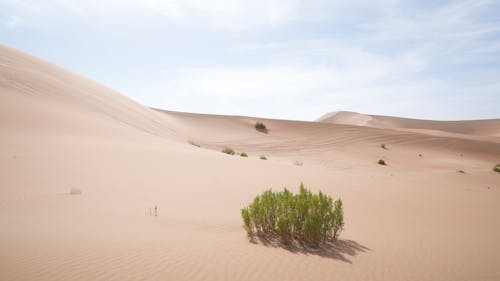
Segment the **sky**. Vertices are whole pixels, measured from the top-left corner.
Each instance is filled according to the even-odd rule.
[[[314,120],[327,112],[345,110],[371,114],[442,120],[500,118],[500,1],[414,1],[252,0],[25,0],[0,0],[0,42],[50,61],[102,83],[145,105],[169,110],[204,113],[254,116],[283,119]]]

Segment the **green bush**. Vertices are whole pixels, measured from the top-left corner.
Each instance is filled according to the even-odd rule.
[[[230,155],[234,155],[235,153],[236,152],[232,149],[228,147],[227,147],[223,149],[222,152]]]
[[[297,240],[317,245],[326,241],[333,241],[337,240],[344,226],[343,204],[340,198],[335,201],[329,196],[321,192],[314,194],[301,183],[298,194],[294,194],[285,188],[282,192],[274,192],[269,189],[260,195],[256,196],[251,204],[241,210],[244,227],[249,235],[278,235],[284,240]]]
[[[500,172],[500,164],[496,164],[493,168],[493,171],[498,172]]]
[[[247,153],[243,152],[239,154],[241,155],[239,156],[244,157],[248,157]]]
[[[265,125],[265,124],[259,121],[258,120],[255,124],[255,129],[260,130],[265,130],[267,129]]]
[[[260,157],[261,160],[267,160],[266,156],[262,155]]]
[[[382,165],[386,165],[386,163],[383,159],[379,159],[381,160],[378,160],[378,164]]]

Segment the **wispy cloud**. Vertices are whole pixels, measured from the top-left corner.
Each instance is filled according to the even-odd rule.
[[[202,1],[198,0],[179,0],[167,1],[149,0],[144,3],[154,11],[177,23],[201,28],[242,29],[246,29],[267,26],[275,26],[289,21],[293,18],[299,1],[285,1],[281,0],[259,1],[237,0]]]

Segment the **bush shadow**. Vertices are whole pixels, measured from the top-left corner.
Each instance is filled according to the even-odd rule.
[[[256,128],[257,131],[265,134],[269,134],[267,133],[269,132],[267,128]]]
[[[260,244],[269,247],[281,248],[293,253],[309,255],[316,255],[325,258],[335,259],[351,264],[353,263],[348,257],[354,257],[360,253],[369,251],[370,249],[354,240],[340,239],[334,242],[326,242],[317,246],[308,244],[297,240],[289,241],[285,241],[276,235],[255,235],[248,236],[249,241],[254,244]]]

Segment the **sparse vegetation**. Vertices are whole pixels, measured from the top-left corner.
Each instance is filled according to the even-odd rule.
[[[197,143],[191,140],[189,140],[188,143],[192,145],[197,147],[201,147],[202,146]]]
[[[465,174],[465,171],[463,170],[457,170],[458,174],[459,173]]]
[[[241,155],[239,156],[244,157],[248,157],[247,153],[243,152],[239,154]]]
[[[334,201],[331,197],[321,192],[314,194],[301,183],[298,194],[294,194],[285,188],[282,192],[274,192],[269,189],[260,195],[256,196],[251,204],[241,210],[241,214],[245,229],[250,236],[254,235],[273,236],[279,237],[285,241],[296,240],[315,245],[318,245],[327,241],[336,241],[344,227],[344,223],[343,204],[340,198]]]
[[[261,160],[267,160],[266,156],[262,155],[260,157]]]
[[[493,168],[493,171],[498,172],[500,172],[500,164],[496,164]]]
[[[255,129],[263,131],[267,129],[266,125],[262,122],[258,121],[255,124]]]
[[[294,165],[299,166],[303,166],[303,162],[298,160],[295,160],[293,163]]]
[[[82,190],[78,188],[71,188],[70,191],[70,195],[80,195],[82,194]]]
[[[381,159],[379,161],[378,159],[378,164],[382,165],[386,165],[386,164],[385,160]]]
[[[385,144],[381,144],[380,148],[381,147],[383,149],[388,149]]]
[[[235,152],[232,148],[226,147],[222,150],[222,152],[230,155],[234,155],[235,153]]]

